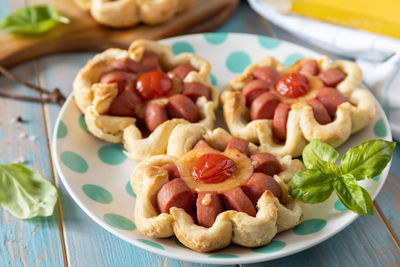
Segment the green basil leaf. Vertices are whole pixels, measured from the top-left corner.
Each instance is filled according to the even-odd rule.
[[[340,171],[338,167],[332,163],[325,161],[316,161],[314,165],[314,169],[316,169],[329,176],[330,177],[334,178],[340,175]]]
[[[319,170],[315,170],[305,169],[295,174],[289,187],[289,194],[294,198],[306,203],[317,203],[322,202],[328,198],[331,194],[333,190],[332,181],[333,183],[334,176],[327,175]]]
[[[373,203],[371,198],[368,192],[363,188],[358,185],[356,179],[353,175],[348,173],[338,177],[333,183],[333,187],[334,187],[337,195],[344,206],[350,210],[356,213],[361,214],[367,214],[371,215],[374,213],[373,208]]]
[[[339,156],[339,154],[334,148],[329,145],[322,142],[318,139],[313,139],[304,149],[302,155],[305,166],[309,169],[314,169],[316,164],[321,161],[324,161],[335,164],[335,163]]]
[[[0,165],[0,205],[15,216],[21,219],[31,218],[37,216],[51,216],[58,197],[56,188],[39,174],[32,169],[24,165],[18,164],[9,164],[7,165]]]
[[[65,23],[69,23],[69,19],[61,16],[55,7],[51,5],[47,6],[33,6],[19,9],[13,12],[4,18],[0,22],[0,28],[6,31],[22,34],[40,34],[50,30],[60,22]]]
[[[358,180],[363,180],[366,178],[372,178],[380,174],[390,161],[396,144],[395,142],[386,141],[382,140],[371,140],[362,143],[352,148],[345,153],[341,161],[340,166],[343,173],[347,173],[351,174]]]

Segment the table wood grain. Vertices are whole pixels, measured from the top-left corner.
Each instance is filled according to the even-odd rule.
[[[38,218],[23,221],[15,218],[0,208],[0,266],[149,266],[209,266],[174,260],[151,253],[136,247],[114,236],[95,223],[77,206],[69,195],[56,174],[51,158],[50,143],[56,119],[60,109],[57,105],[26,103],[0,98],[0,164],[21,160],[32,166],[58,187],[60,198],[55,214],[48,218]],[[268,262],[244,266],[400,266],[399,240],[400,236],[400,147],[395,152],[389,178],[375,202],[375,216],[362,216],[340,233],[320,244],[297,254]],[[69,95],[72,90],[72,82],[77,72],[94,53],[70,53],[49,56],[19,65],[12,69],[13,73],[30,81],[50,89],[57,86],[61,88],[64,94]],[[271,36],[309,47],[323,53],[328,53],[304,42],[262,19],[251,10],[246,2],[242,1],[239,8],[232,18],[217,31],[224,32],[245,32]],[[12,83],[0,76],[0,90],[40,97],[38,93],[33,92]],[[26,4],[24,0],[2,0],[0,4],[0,18],[14,10]],[[11,120],[20,115],[26,122],[17,124]]]

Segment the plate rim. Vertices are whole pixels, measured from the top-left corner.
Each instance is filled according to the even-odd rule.
[[[279,254],[275,255],[267,254],[262,254],[258,257],[253,257],[253,259],[241,258],[208,258],[210,257],[199,258],[193,261],[192,257],[181,255],[172,255],[166,250],[161,250],[138,241],[129,238],[116,230],[107,224],[85,206],[79,199],[70,186],[62,171],[58,157],[57,138],[57,130],[64,113],[73,100],[73,92],[71,92],[58,114],[55,125],[53,129],[53,134],[51,141],[52,159],[56,170],[67,191],[74,201],[92,220],[111,233],[121,239],[135,246],[153,253],[177,260],[181,260],[194,263],[213,264],[229,265],[230,264],[245,264],[270,261],[276,259],[282,258],[305,250],[321,243],[334,236],[353,223],[360,215],[352,213],[348,223],[338,228],[331,233],[327,234],[320,238],[309,243],[302,247]],[[314,53],[321,54],[311,49],[288,41],[272,37],[255,34],[227,32],[213,32],[211,33],[201,33],[182,35],[160,40],[158,42],[168,42],[177,39],[182,39],[191,38],[199,36],[204,36],[204,34],[224,34],[248,37],[260,37],[278,40],[291,46],[308,50]],[[381,139],[393,141],[391,128],[386,115],[381,105],[374,95],[373,96],[376,104],[381,114],[387,129],[387,136]],[[372,197],[373,201],[380,192],[386,181],[389,173],[392,159],[381,174],[382,183],[377,188],[375,193]],[[262,255],[270,255],[266,258]]]

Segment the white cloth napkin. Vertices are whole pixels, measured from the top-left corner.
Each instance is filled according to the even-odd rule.
[[[400,40],[360,30],[339,26],[305,17],[293,15],[286,15],[278,12],[276,4],[288,3],[281,0],[248,0],[251,7],[262,16],[276,25],[295,35],[309,43],[320,47],[333,53],[348,57],[353,58],[361,68],[363,72],[363,80],[370,90],[371,89],[380,102],[388,118],[391,125],[393,135],[396,140],[400,141]]]

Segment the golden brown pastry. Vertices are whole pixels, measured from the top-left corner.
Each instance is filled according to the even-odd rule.
[[[211,129],[215,121],[215,110],[218,104],[218,89],[211,85],[209,77],[211,69],[210,64],[204,59],[193,54],[185,53],[175,56],[169,47],[154,41],[138,40],[132,43],[128,51],[119,49],[109,49],[97,55],[86,64],[79,72],[76,77],[73,85],[75,101],[80,109],[84,113],[89,132],[101,139],[115,143],[123,142],[129,157],[136,160],[140,160],[153,155],[166,153],[169,137],[174,127],[180,124],[198,124]]]
[[[152,25],[164,22],[170,19],[175,15],[189,8],[193,4],[194,0],[75,0],[76,3],[81,9],[89,11],[94,19],[101,24],[117,28],[127,27],[132,26],[141,22]]]
[[[243,139],[234,138],[220,128],[209,130],[200,126],[178,125],[170,136],[176,137],[169,143],[167,155],[158,155],[142,161],[134,170],[131,177],[131,185],[137,196],[135,207],[135,222],[139,231],[152,237],[163,238],[175,235],[179,241],[191,249],[202,252],[207,252],[223,248],[233,243],[247,247],[256,247],[268,244],[277,233],[294,227],[303,219],[303,208],[302,203],[289,197],[287,190],[293,175],[304,168],[300,160],[292,160],[290,156],[276,157],[268,153],[253,153],[256,146]]]
[[[255,143],[260,144],[259,151],[268,151],[272,154],[282,156],[286,155],[299,156],[307,143],[316,138],[335,147],[346,141],[350,135],[364,128],[375,115],[375,102],[373,97],[367,90],[360,88],[362,77],[361,71],[355,63],[345,60],[331,61],[325,56],[318,61],[311,58],[302,58],[287,69],[282,64],[272,57],[265,58],[247,67],[244,73],[230,81],[223,90],[220,99],[223,106],[224,118],[232,135]]]

